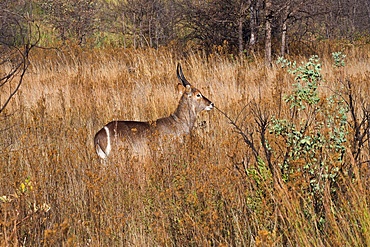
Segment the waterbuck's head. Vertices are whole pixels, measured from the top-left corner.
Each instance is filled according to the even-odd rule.
[[[180,64],[178,64],[177,67],[177,76],[180,81],[181,81],[181,85],[179,82],[178,88],[180,92],[182,95],[179,106],[189,107],[192,112],[196,114],[204,110],[210,110],[214,108],[214,104],[204,96],[202,94],[198,89],[194,87],[188,82],[183,74],[182,69]]]

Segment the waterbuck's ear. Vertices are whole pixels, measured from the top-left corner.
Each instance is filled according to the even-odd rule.
[[[190,94],[192,90],[191,91],[191,87],[190,85],[186,85],[186,87],[185,87],[180,83],[178,83],[177,88],[178,93],[181,95],[185,93]]]
[[[177,86],[177,90],[180,95],[182,95],[185,91],[185,87],[181,84],[183,83],[178,83]]]

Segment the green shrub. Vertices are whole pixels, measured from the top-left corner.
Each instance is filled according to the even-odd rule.
[[[310,197],[306,198],[314,198],[313,202],[316,210],[321,212],[322,197],[324,194],[324,190],[328,185],[334,191],[334,185],[338,176],[338,172],[343,164],[344,153],[346,149],[344,144],[347,142],[347,114],[348,110],[343,100],[335,94],[327,96],[320,94],[320,83],[323,82],[320,60],[317,56],[312,56],[307,63],[297,66],[295,62],[279,59],[277,62],[291,74],[295,75],[295,81],[292,92],[285,97],[285,102],[290,108],[290,116],[286,118],[271,117],[270,133],[285,145],[279,149],[285,150],[279,165],[284,182],[293,182],[297,175],[303,176],[307,183],[301,187],[302,191]]]

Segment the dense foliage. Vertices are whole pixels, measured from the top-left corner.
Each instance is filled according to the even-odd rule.
[[[327,1],[317,0],[295,0],[285,1],[255,0],[225,0],[209,1],[173,0],[55,0],[10,1],[6,0],[0,4],[2,11],[0,15],[6,24],[4,13],[12,12],[25,17],[30,21],[38,23],[42,30],[42,44],[47,45],[55,44],[57,40],[64,42],[69,40],[82,45],[104,46],[109,45],[129,47],[157,47],[176,43],[180,43],[203,49],[210,50],[215,46],[222,46],[226,43],[230,51],[249,52],[257,49],[267,42],[272,42],[272,53],[299,52],[297,48],[314,40],[327,39],[346,39],[354,41],[368,34],[370,19],[370,3],[365,0],[331,0]]]

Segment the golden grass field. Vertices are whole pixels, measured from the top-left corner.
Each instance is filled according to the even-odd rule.
[[[262,61],[233,58],[227,55],[214,54],[206,57],[200,53],[181,55],[168,49],[152,50],[82,50],[73,48],[62,51],[49,50],[35,51],[31,54],[31,64],[22,87],[0,118],[0,240],[1,246],[363,246],[370,245],[370,173],[367,161],[368,146],[363,147],[362,164],[357,164],[350,158],[351,141],[346,144],[348,149],[342,171],[336,179],[338,186],[334,196],[329,190],[323,192],[319,212],[310,204],[310,196],[300,189],[308,182],[299,173],[292,183],[275,184],[268,167],[252,159],[251,150],[225,116],[216,109],[200,114],[193,134],[185,144],[174,144],[170,151],[145,164],[132,164],[123,156],[114,158],[104,167],[98,158],[93,147],[93,137],[100,128],[111,120],[151,120],[168,115],[175,110],[179,97],[175,89],[177,84],[176,65],[180,61],[186,78],[248,134],[253,132],[253,139],[257,144],[259,140],[252,107],[257,105],[271,116],[288,115],[289,109],[282,99],[290,90],[294,78],[276,65],[267,68]],[[349,47],[343,47],[347,64],[344,70],[338,71],[333,69],[329,50],[324,50],[319,56],[322,60],[322,71],[325,81],[319,90],[324,95],[342,87],[337,79],[350,78],[355,88],[354,94],[362,105],[355,105],[359,109],[369,101],[370,85],[370,47]],[[146,173],[144,182],[138,178],[139,171]],[[306,61],[308,56],[290,58],[299,61]],[[275,161],[281,156],[275,152]]]

